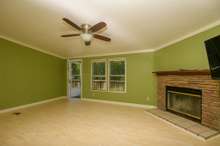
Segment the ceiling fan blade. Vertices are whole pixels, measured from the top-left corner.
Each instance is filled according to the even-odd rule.
[[[64,35],[61,35],[61,37],[69,37],[80,36],[80,34],[68,34]]]
[[[97,39],[99,39],[105,41],[111,41],[111,39],[107,37],[102,35],[94,34],[93,37]]]
[[[104,22],[100,22],[96,24],[89,29],[90,32],[96,32],[100,30],[105,27],[106,27],[107,24]]]
[[[81,27],[74,23],[70,20],[67,18],[63,18],[63,22],[64,21],[78,30],[81,30]]]

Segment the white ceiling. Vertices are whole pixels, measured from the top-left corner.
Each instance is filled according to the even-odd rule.
[[[2,36],[39,48],[45,52],[49,52],[64,57],[71,57],[97,55],[112,53],[132,52],[141,51],[152,51],[181,38],[209,26],[219,24],[220,16],[220,0],[134,0],[51,0],[0,0],[0,36]],[[94,40],[89,48],[85,46],[80,38],[61,38],[59,35],[78,31],[66,24],[62,20],[63,17],[67,17],[79,25],[83,23],[88,23],[92,25],[98,22],[103,21],[108,24],[107,29],[103,34],[112,38],[112,42],[109,43],[104,41]]]

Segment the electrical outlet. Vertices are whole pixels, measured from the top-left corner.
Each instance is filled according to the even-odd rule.
[[[150,97],[147,96],[146,99],[148,102],[150,99]]]

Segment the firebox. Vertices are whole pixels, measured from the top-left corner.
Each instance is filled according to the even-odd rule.
[[[202,90],[196,89],[187,88],[177,87],[166,86],[166,110],[168,111],[179,115],[190,119],[199,122],[201,122],[202,118]]]

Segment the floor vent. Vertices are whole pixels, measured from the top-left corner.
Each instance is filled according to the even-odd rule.
[[[18,112],[14,112],[13,115],[20,115],[22,113]]]

